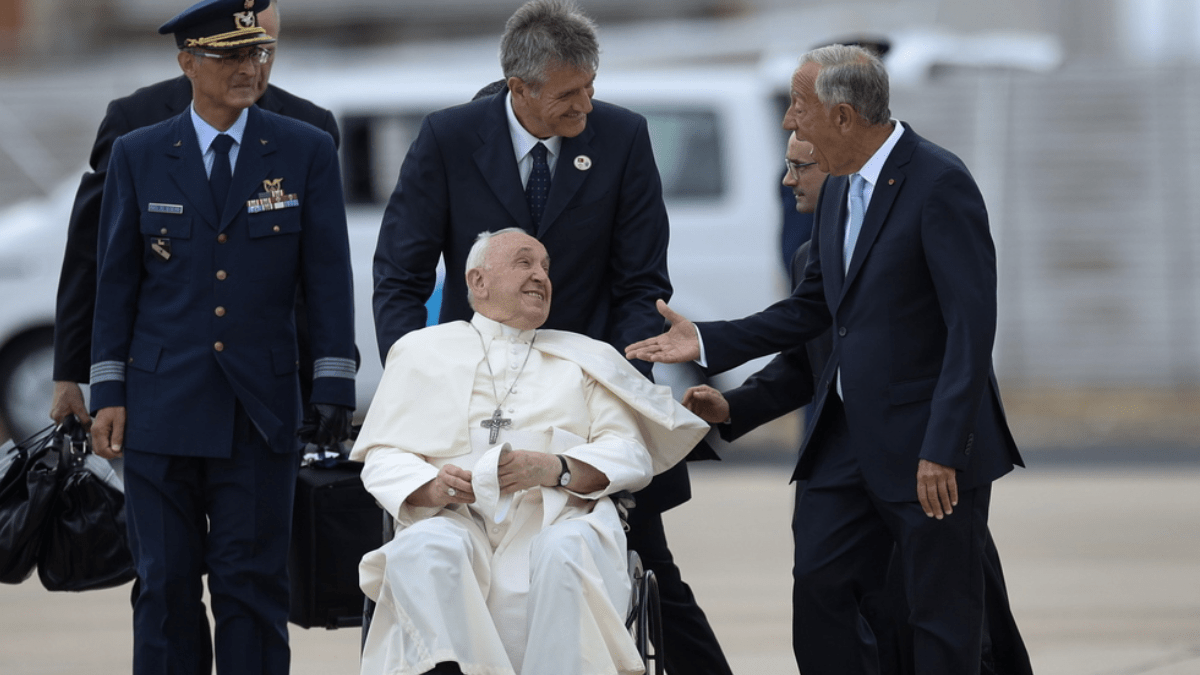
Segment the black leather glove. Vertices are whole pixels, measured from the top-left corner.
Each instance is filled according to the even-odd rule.
[[[302,423],[297,432],[297,436],[303,443],[316,445],[321,448],[329,448],[340,444],[350,437],[352,409],[342,405],[318,403],[310,403],[307,407]]]

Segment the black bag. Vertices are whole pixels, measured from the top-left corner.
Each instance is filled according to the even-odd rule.
[[[0,449],[0,583],[19,584],[32,575],[41,543],[45,518],[51,507],[56,490],[58,453],[49,451],[55,436],[55,426],[51,425],[19,443],[7,442]]]
[[[52,591],[79,591],[108,588],[124,584],[134,578],[135,570],[128,542],[124,509],[123,485],[110,464],[90,451],[89,437],[75,417],[71,415],[58,432],[55,445],[59,455],[58,491],[43,528],[43,535],[38,560],[38,575],[45,588]]]
[[[338,454],[333,457],[305,463],[299,470],[294,507],[292,536],[288,563],[290,583],[290,622],[305,628],[320,626],[332,628],[361,626],[364,596],[359,586],[358,566],[363,554],[382,546],[382,511],[363,486],[360,476],[362,465]]]

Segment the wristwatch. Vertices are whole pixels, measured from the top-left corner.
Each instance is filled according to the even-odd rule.
[[[558,484],[561,487],[567,487],[571,480],[571,474],[565,456],[561,454],[557,456],[561,464],[561,472],[559,477]]]

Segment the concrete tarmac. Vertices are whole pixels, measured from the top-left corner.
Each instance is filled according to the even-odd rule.
[[[1016,472],[994,486],[990,522],[1004,565],[1013,607],[1038,675],[1200,675],[1200,464],[1096,465],[1071,461]],[[727,462],[692,465],[694,500],[666,515],[667,531],[677,560],[723,644],[736,674],[796,674],[790,646],[790,517],[794,491],[787,483],[791,467],[783,460],[749,463],[732,455]],[[49,593],[33,577],[20,586],[0,586],[0,672],[4,675],[118,675],[130,672],[131,629],[128,599],[130,587],[78,594]],[[295,675],[350,675],[358,671],[358,630],[305,630],[292,627],[293,668]]]

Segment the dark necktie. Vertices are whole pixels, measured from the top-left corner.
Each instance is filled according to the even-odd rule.
[[[526,197],[534,226],[540,224],[544,212],[551,181],[550,171],[547,160],[547,149],[540,141],[530,152],[533,159],[533,166],[526,185]]]
[[[209,179],[213,197],[219,218],[222,214],[227,200],[232,178],[231,164],[229,158],[229,152],[234,142],[233,138],[226,134],[220,134],[212,142],[210,147],[214,150],[214,159]]]

